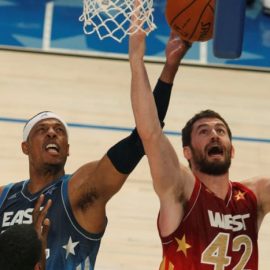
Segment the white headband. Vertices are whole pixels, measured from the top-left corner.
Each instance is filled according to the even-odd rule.
[[[68,134],[68,127],[64,120],[60,117],[54,113],[49,111],[45,111],[36,115],[28,121],[24,127],[23,132],[23,142],[27,141],[29,134],[32,129],[38,122],[42,120],[51,118],[59,120],[64,126]]]

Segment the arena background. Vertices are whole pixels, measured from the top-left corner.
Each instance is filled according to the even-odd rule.
[[[37,1],[33,0],[0,0],[0,25],[1,29],[0,40],[0,46],[5,47],[36,49],[45,51],[77,54],[92,55],[106,57],[127,58],[127,38],[120,44],[111,39],[100,41],[96,34],[87,37],[82,30],[82,23],[78,20],[82,12],[82,0],[63,0],[47,1],[41,0]],[[253,4],[246,7],[245,30],[243,44],[243,52],[241,58],[236,60],[227,60],[214,57],[212,51],[212,41],[201,43],[195,43],[193,47],[185,58],[186,62],[198,64],[236,66],[254,68],[270,68],[270,15],[263,14],[261,4],[259,0],[254,0]],[[164,61],[164,49],[169,33],[169,29],[164,16],[165,0],[154,0],[154,16],[155,22],[158,28],[148,37],[148,43],[152,45],[148,47],[147,54],[150,59],[156,61]]]
[[[120,44],[112,40],[99,41],[96,36],[85,36],[78,18],[82,12],[82,3],[78,1],[7,1],[0,0],[0,42],[2,50],[0,50],[0,142],[0,164],[1,174],[0,185],[28,178],[28,166],[27,157],[22,154],[20,147],[23,125],[28,118],[42,110],[52,110],[65,118],[70,127],[71,154],[66,167],[66,173],[72,173],[81,165],[89,161],[101,158],[110,146],[127,135],[134,125],[130,101],[130,74],[128,61],[117,61],[111,59],[127,59],[127,39]],[[231,126],[236,155],[232,163],[230,178],[235,181],[258,175],[269,175],[270,154],[270,123],[269,102],[270,98],[269,53],[270,39],[269,35],[270,17],[262,14],[260,2],[256,2],[247,11],[243,53],[240,59],[227,61],[214,58],[212,54],[211,42],[195,44],[183,61],[189,65],[182,65],[176,78],[170,106],[166,120],[165,130],[179,155],[179,159],[186,164],[181,151],[181,139],[179,130],[192,115],[202,109],[211,108],[221,113]],[[108,204],[107,211],[109,222],[97,259],[96,270],[156,270],[161,260],[161,246],[156,227],[159,202],[153,190],[147,160],[145,157],[131,175],[122,189]],[[164,2],[156,1],[156,22],[159,28],[149,36],[147,54],[152,63],[147,63],[151,84],[154,85],[161,71],[164,58],[164,49],[169,31],[163,16]],[[260,270],[268,270],[270,265],[269,250],[270,246],[269,215],[264,221],[259,234]],[[53,54],[33,52],[53,52]],[[231,68],[215,68],[214,66]]]

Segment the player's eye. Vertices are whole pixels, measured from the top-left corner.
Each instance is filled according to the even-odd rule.
[[[204,128],[205,129],[200,129],[199,132],[200,135],[207,135],[208,133],[208,129]]]
[[[218,127],[217,132],[219,135],[224,135],[226,133],[225,129],[221,128],[219,128]]]
[[[36,130],[39,132],[45,132],[46,131],[45,127],[40,127]]]
[[[60,127],[56,127],[55,130],[56,132],[60,134],[64,134],[65,133],[65,129],[64,128],[59,126]]]

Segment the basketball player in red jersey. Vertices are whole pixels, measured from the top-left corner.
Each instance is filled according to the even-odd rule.
[[[145,33],[139,32],[130,37],[129,52],[132,75],[131,88],[131,99],[136,125],[147,156],[153,180],[154,189],[160,199],[160,210],[158,218],[158,227],[163,249],[163,259],[160,265],[160,270],[233,270],[258,270],[258,253],[257,240],[259,227],[264,217],[270,210],[270,178],[256,178],[238,183],[229,181],[229,169],[234,153],[230,128],[224,119],[217,113],[210,110],[202,111],[189,120],[182,131],[183,150],[184,156],[189,162],[189,168],[180,163],[170,142],[163,133],[157,116],[157,112],[143,59],[145,50]]]

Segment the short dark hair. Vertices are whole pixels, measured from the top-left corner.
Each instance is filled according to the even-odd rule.
[[[224,119],[224,118],[220,116],[221,115],[216,112],[208,109],[209,110],[204,110],[196,114],[187,122],[185,126],[182,130],[182,146],[190,146],[191,144],[191,134],[193,127],[194,123],[199,120],[203,118],[216,118],[221,120],[225,125],[229,135],[230,141],[232,138],[232,136],[231,131],[228,124],[227,123]]]
[[[9,228],[4,232],[0,236],[0,269],[17,270],[33,270],[36,264],[41,260],[42,252],[42,244],[33,225],[34,224],[22,224],[18,225],[15,225]]]

